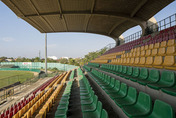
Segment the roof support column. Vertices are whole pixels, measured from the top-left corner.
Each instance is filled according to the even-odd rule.
[[[45,73],[47,76],[47,33],[45,33]]]

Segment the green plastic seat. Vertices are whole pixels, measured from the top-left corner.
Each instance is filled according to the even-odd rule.
[[[68,109],[68,105],[66,104],[60,104],[57,108],[57,110],[61,110]]]
[[[69,108],[65,109],[62,109],[56,110],[55,115],[55,117],[66,117],[68,109]]]
[[[101,114],[101,118],[109,118],[108,116],[108,112],[107,114],[106,110],[103,109]]]
[[[125,79],[129,79],[133,72],[133,68],[132,67],[128,67],[127,73],[126,76],[124,76]]]
[[[81,100],[81,105],[88,105],[93,103],[97,96],[96,95],[92,95],[94,96],[90,97],[90,99],[85,99]]]
[[[173,87],[167,88],[161,88],[162,91],[170,95],[175,96],[176,96],[176,82],[175,85]]]
[[[149,74],[148,69],[146,68],[141,68],[140,71],[139,77],[135,79],[138,80],[146,80],[148,78]]]
[[[138,67],[134,67],[133,70],[132,76],[130,78],[131,81],[137,82],[137,79],[139,75],[140,71]]]
[[[150,76],[146,79],[144,80],[138,80],[137,82],[142,85],[146,85],[150,83],[157,83],[155,82],[159,81],[160,77],[159,71],[154,69],[152,70],[150,70],[149,75]]]
[[[119,80],[117,80],[115,81],[115,85],[111,90],[110,88],[106,89],[103,90],[108,94],[113,93],[117,93],[120,89],[120,85],[121,85]]]
[[[123,67],[124,66],[120,65],[118,67],[118,73],[122,73],[122,69]]]
[[[59,105],[63,105],[64,104],[68,105],[69,104],[69,100],[67,99],[61,99],[59,103]]]
[[[108,85],[101,86],[102,89],[106,89],[113,88],[115,85],[115,78],[111,78],[111,83]]]
[[[90,96],[91,98],[94,94],[94,91],[90,91],[90,94],[84,95],[85,96],[80,96],[81,101],[82,100],[86,99],[90,99]]]
[[[119,99],[120,98],[115,98],[114,100],[116,104],[120,107],[127,105],[131,105],[135,103],[137,99],[137,90],[135,88],[131,87],[129,87],[128,90],[127,96],[123,98]]]
[[[155,100],[154,107],[152,113],[147,116],[143,117],[144,118],[175,118],[175,114],[172,107],[168,104],[164,102],[159,100]],[[136,118],[140,118],[138,117],[133,117]]]
[[[98,102],[97,109],[95,111],[91,112],[83,112],[83,118],[101,118],[102,106],[102,104],[99,100]]]
[[[127,66],[123,66],[122,70],[122,74],[118,76],[123,77],[125,76],[123,75],[126,75],[128,67]]]
[[[109,93],[108,95],[113,99],[118,98],[122,98],[126,96],[127,95],[128,87],[125,83],[121,83],[120,90],[116,93]]]
[[[174,86],[176,80],[175,79],[175,73],[170,71],[163,71],[161,75],[161,76],[160,80],[156,83],[152,84],[148,84],[147,86],[154,89],[159,90],[161,88],[168,88]]]
[[[122,109],[127,116],[131,118],[132,117],[138,116],[138,117],[140,116],[142,118],[142,117],[147,115],[151,112],[152,102],[151,97],[149,95],[142,92],[139,92],[138,99],[137,97],[137,102],[135,104],[131,105],[123,106]]]
[[[95,111],[98,103],[98,98],[95,94],[95,99],[94,100],[91,104],[83,105],[81,103],[81,106],[82,112],[86,112]]]

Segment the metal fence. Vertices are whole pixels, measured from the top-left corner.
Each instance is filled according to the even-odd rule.
[[[162,20],[157,22],[157,23],[151,25],[146,28],[147,29],[150,31],[149,34],[155,32],[163,30],[176,25],[176,14],[174,14]],[[125,43],[135,40],[139,39],[142,35],[142,31],[143,30],[139,31],[124,38],[125,42]]]

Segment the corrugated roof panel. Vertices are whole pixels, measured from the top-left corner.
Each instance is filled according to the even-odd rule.
[[[111,16],[105,17],[107,16],[103,16],[99,15],[101,16],[95,16],[95,15],[91,17],[88,27],[88,31],[90,31],[97,32],[98,30],[98,33],[108,34],[113,26],[118,22],[119,22],[123,19],[120,19],[116,17]]]
[[[74,11],[74,12],[81,11],[91,11],[91,6],[92,8],[93,2],[95,0],[60,0],[61,5],[63,12]]]
[[[39,13],[43,14],[44,13],[60,13],[59,4],[58,0],[30,0],[32,1],[39,12]]]
[[[65,24],[64,26],[64,22],[63,18],[61,19],[59,15],[57,16],[45,16],[44,18],[48,20],[49,22],[50,20],[51,25],[53,28],[55,32],[64,32],[65,31],[66,33],[67,30]]]
[[[68,31],[74,32],[79,31],[79,32],[84,31],[85,31],[86,23],[88,22],[86,22],[89,17],[88,15],[64,15],[65,17],[66,22],[68,27]]]

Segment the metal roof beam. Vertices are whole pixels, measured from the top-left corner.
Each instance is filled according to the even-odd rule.
[[[59,11],[60,9],[60,14],[59,15],[63,18],[64,24],[66,28],[66,31],[68,31],[68,27],[64,16],[62,13],[62,10],[60,0],[56,0],[58,1]]]
[[[140,2],[135,8],[130,15],[132,17],[136,16],[135,15],[142,7],[147,1],[148,0],[141,0]]]

